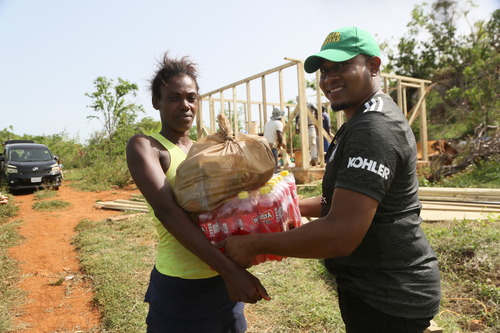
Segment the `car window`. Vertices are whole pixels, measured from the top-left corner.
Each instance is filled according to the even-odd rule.
[[[23,159],[26,161],[47,161],[52,159],[52,157],[50,153],[47,149],[30,149],[25,151],[25,156],[27,156]]]
[[[23,161],[22,155],[23,157],[24,150],[19,150],[15,149],[17,150],[11,150],[9,156],[10,154],[9,158],[11,161],[20,162],[18,161]]]

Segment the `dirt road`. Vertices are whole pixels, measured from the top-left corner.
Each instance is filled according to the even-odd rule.
[[[97,332],[100,321],[99,313],[91,305],[93,295],[89,279],[81,272],[76,252],[72,244],[72,239],[75,234],[75,228],[82,219],[94,221],[121,214],[121,212],[94,208],[95,201],[101,200],[130,199],[131,194],[138,194],[138,190],[124,190],[93,192],[84,192],[72,189],[66,181],[57,193],[57,197],[43,200],[62,200],[72,204],[68,208],[47,212],[35,210],[31,207],[35,201],[34,194],[21,194],[14,197],[15,202],[19,207],[19,214],[13,219],[22,221],[18,231],[24,239],[20,245],[9,249],[9,256],[18,262],[22,274],[17,288],[26,291],[27,303],[17,310],[16,332]]]

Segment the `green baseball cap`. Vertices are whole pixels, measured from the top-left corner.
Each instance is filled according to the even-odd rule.
[[[304,66],[306,73],[312,73],[318,70],[323,59],[335,62],[342,62],[351,59],[359,54],[363,54],[371,56],[380,56],[380,50],[378,44],[370,33],[357,27],[346,27],[331,32],[326,38],[321,48],[320,52],[314,54],[310,56],[305,60]]]

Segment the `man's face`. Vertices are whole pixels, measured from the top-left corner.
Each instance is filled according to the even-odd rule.
[[[153,106],[159,111],[163,126],[178,132],[184,132],[190,129],[197,111],[198,99],[197,84],[188,76],[183,75],[179,76],[176,76],[165,82],[165,85],[160,87],[160,98],[153,98]]]
[[[320,80],[319,85],[324,94],[330,100],[333,111],[339,111],[344,110],[346,115],[353,114],[359,107],[363,103],[376,92],[372,78],[371,66],[366,56],[362,55],[357,56],[344,62],[333,62],[325,59],[321,64],[320,69]]]

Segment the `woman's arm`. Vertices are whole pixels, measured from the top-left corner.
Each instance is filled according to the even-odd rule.
[[[181,244],[220,274],[224,279],[230,295],[233,300],[254,303],[262,298],[269,299],[266,291],[257,278],[235,264],[210,243],[198,226],[180,206],[175,201],[173,190],[170,186],[160,163],[160,151],[155,140],[143,135],[136,135],[130,139],[127,145],[127,162],[133,180],[152,208],[156,216],[163,225]]]

